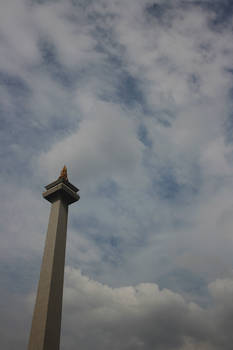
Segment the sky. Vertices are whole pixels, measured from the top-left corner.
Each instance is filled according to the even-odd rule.
[[[62,323],[61,349],[104,350],[232,350],[233,306],[232,302],[233,288],[233,69],[233,4],[231,0],[57,0],[0,0],[0,140],[1,166],[0,189],[1,204],[0,263],[0,343],[3,350],[24,350],[27,345],[50,208],[49,203],[41,197],[45,185],[57,179],[62,168],[66,164],[70,182],[80,189],[80,201],[70,206],[69,213]]]

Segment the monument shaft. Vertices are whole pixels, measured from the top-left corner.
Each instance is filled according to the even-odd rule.
[[[49,189],[42,195],[52,203],[50,214],[47,234],[38,287],[29,341],[28,350],[59,350],[60,340],[62,306],[65,253],[68,212],[68,205],[80,198],[73,189],[79,190],[67,181],[60,179],[45,188]]]

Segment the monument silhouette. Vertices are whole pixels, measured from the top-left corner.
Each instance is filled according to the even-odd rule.
[[[78,189],[69,182],[67,175],[67,169],[65,165],[58,179],[46,186],[46,192],[43,193],[43,197],[51,203],[51,207],[43,258],[41,268],[37,294],[34,310],[29,341],[28,350],[59,350],[60,342],[61,319],[62,309],[63,286],[66,242],[68,211],[68,206],[73,203],[79,200]]]

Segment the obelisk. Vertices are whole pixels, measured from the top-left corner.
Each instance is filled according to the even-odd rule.
[[[67,172],[67,168],[64,166],[58,179],[45,187],[47,191],[43,193],[43,197],[51,203],[51,208],[47,234],[44,251],[35,305],[28,348],[28,350],[59,350],[62,308],[63,286],[64,274],[65,254],[68,212],[68,205],[79,200],[78,189],[68,181]]]

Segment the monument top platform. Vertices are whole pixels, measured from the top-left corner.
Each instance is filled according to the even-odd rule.
[[[79,191],[79,189],[68,181],[68,179],[65,179],[61,177],[59,178],[55,181],[45,186],[46,190],[48,190],[57,185],[61,183],[63,183],[71,189],[72,191],[77,192]]]
[[[67,170],[66,166],[64,166],[60,174],[59,178],[55,181],[45,186],[46,190],[48,190],[43,193],[43,197],[52,203],[58,199],[62,199],[68,204],[78,201],[80,197],[77,193],[80,190],[68,181]]]

